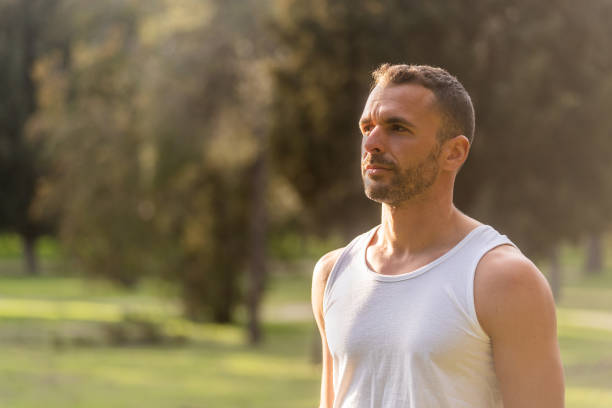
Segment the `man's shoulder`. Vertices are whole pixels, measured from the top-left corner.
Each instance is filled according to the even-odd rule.
[[[323,314],[323,300],[325,288],[331,272],[335,264],[345,248],[340,248],[329,252],[320,258],[314,268],[312,280],[311,295],[311,300],[315,318],[320,325],[322,324]]]
[[[528,283],[534,280],[546,282],[536,265],[517,248],[509,244],[504,244],[496,247],[484,254],[477,266],[476,275],[482,280],[500,289],[504,289],[508,285]]]
[[[325,285],[334,266],[341,255],[345,248],[346,247],[342,247],[329,252],[324,255],[319,259],[314,268],[313,275],[313,282],[323,283],[323,287]]]
[[[546,279],[533,262],[520,252],[516,247],[509,245],[502,245],[493,249],[484,255],[477,266],[474,284],[475,305],[478,317],[485,331],[490,334],[488,328],[494,328],[499,323],[540,311],[554,309],[554,302],[550,288]]]

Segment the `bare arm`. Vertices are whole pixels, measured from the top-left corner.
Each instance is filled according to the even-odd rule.
[[[320,408],[332,408],[334,397],[332,377],[333,373],[333,364],[332,357],[327,342],[323,314],[323,297],[326,284],[332,269],[341,253],[343,249],[338,249],[328,253],[319,260],[315,266],[313,274],[311,298],[314,317],[320,332],[322,343],[322,369],[321,392]]]
[[[491,251],[483,257],[477,269],[474,287],[476,310],[481,325],[491,339],[495,369],[499,381],[505,408],[562,408],[564,404],[564,381],[556,330],[556,318],[554,301],[548,283],[536,267],[515,248],[508,246],[501,246]]]

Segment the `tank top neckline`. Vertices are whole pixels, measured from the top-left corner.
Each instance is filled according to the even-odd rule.
[[[449,250],[429,263],[409,272],[395,275],[386,275],[376,272],[370,268],[367,262],[366,253],[368,247],[375,233],[380,228],[380,224],[369,231],[365,237],[365,243],[360,250],[360,257],[362,265],[368,276],[376,280],[384,282],[395,282],[418,277],[446,260],[458,251],[480,231],[490,228],[487,224],[482,224],[474,228],[468,233],[454,246]]]

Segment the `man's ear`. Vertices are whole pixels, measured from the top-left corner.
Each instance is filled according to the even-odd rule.
[[[466,160],[468,156],[471,145],[466,136],[462,135],[458,135],[444,142],[442,149],[442,158],[443,160],[441,164],[443,169],[450,171],[458,171]]]

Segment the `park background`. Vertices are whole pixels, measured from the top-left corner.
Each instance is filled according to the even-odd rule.
[[[363,196],[359,173],[360,134],[356,123],[370,87],[370,72],[383,62],[438,64],[457,76],[473,97],[477,119],[475,145],[457,181],[455,200],[458,208],[504,232],[533,259],[550,281],[558,305],[559,337],[567,384],[568,408],[612,407],[612,52],[612,1],[439,0],[425,2],[393,0],[91,0],[0,0],[0,407],[157,407],[161,408],[256,407],[315,407],[318,403],[320,369],[318,336],[309,307],[310,275],[317,258],[377,223],[378,209]]]

